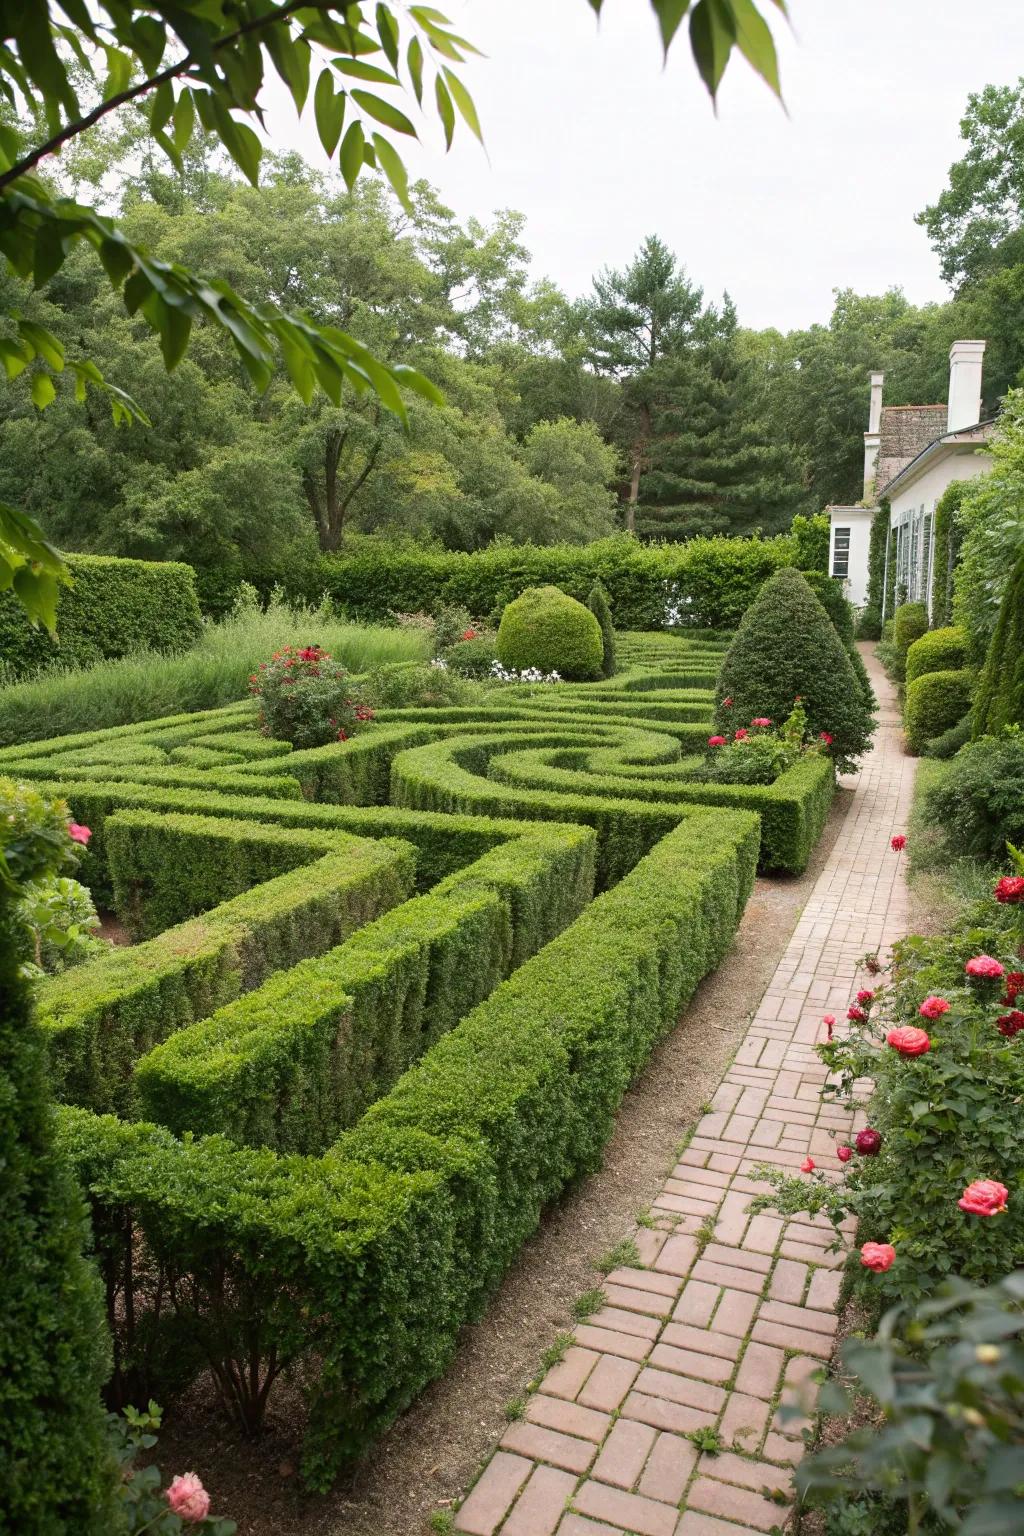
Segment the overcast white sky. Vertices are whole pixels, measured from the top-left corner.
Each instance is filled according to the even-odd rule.
[[[407,159],[414,175],[426,175],[461,217],[509,206],[525,213],[535,276],[548,276],[573,295],[586,290],[595,269],[626,262],[647,233],[659,233],[711,298],[728,288],[743,324],[784,329],[827,320],[835,286],[875,293],[897,284],[917,303],[946,296],[934,255],[912,217],[944,187],[948,165],[962,153],[957,125],[969,92],[1024,75],[1024,0],[790,0],[792,28],[776,23],[787,115],[738,55],[730,62],[715,118],[681,30],[664,71],[654,17],[645,0],[607,0],[599,27],[585,0],[447,0],[440,8],[489,56],[461,70],[482,114],[487,154],[461,128],[447,157],[433,124]],[[274,140],[324,163],[309,108],[302,123],[275,107],[271,119]]]

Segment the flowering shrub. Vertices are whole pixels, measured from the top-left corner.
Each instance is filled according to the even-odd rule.
[[[546,673],[535,667],[529,667],[518,671],[503,667],[500,661],[496,660],[492,663],[489,676],[496,681],[506,683],[522,682],[527,683],[558,683],[563,680],[557,670]]]
[[[874,1080],[870,1124],[854,1142],[860,1157],[845,1157],[842,1183],[769,1174],[776,1191],[754,1203],[777,1205],[786,1212],[823,1211],[837,1222],[852,1212],[859,1219],[859,1237],[866,1244],[856,1270],[881,1299],[916,1299],[931,1294],[950,1273],[981,1284],[995,1280],[1018,1264],[1024,1251],[1024,1142],[1020,1130],[1024,1082],[1024,1038],[1015,1019],[1017,1000],[1024,995],[1024,906],[1000,899],[998,886],[952,934],[904,939],[895,948],[891,980],[851,1013],[848,1035],[818,1046],[842,1103],[856,1104],[858,1084]],[[893,1251],[886,1264],[879,1257],[879,1247]]]
[[[32,958],[23,964],[22,974],[35,978],[64,970],[102,952],[106,946],[96,935],[100,922],[89,890],[77,880],[67,876],[48,876],[28,883],[23,889],[20,914],[31,935]],[[69,829],[74,840],[73,823]]]
[[[747,724],[737,726],[730,737],[717,733],[708,738],[709,751],[700,772],[701,780],[739,784],[771,784],[784,772],[795,764],[805,752],[820,752],[825,748],[811,735],[802,702],[797,700],[782,726],[776,730],[768,717],[756,717]],[[722,709],[733,707],[723,700]]]
[[[275,739],[287,740],[300,749],[324,745],[335,740],[346,740],[363,724],[375,718],[373,710],[354,696],[352,685],[345,669],[317,644],[303,647],[288,646],[276,653],[249,678],[249,691],[260,700],[259,720],[261,732]]]
[[[175,1536],[185,1532],[202,1531],[208,1536],[233,1536],[237,1529],[234,1521],[210,1516],[211,1497],[194,1471],[176,1475],[165,1488],[159,1468],[153,1465],[139,1467],[135,1464],[141,1452],[150,1450],[158,1442],[154,1431],[160,1428],[161,1410],[152,1400],[146,1411],[140,1412],[131,1407],[126,1408],[124,1416],[110,1415],[109,1422],[117,1460],[122,1471],[118,1494],[125,1523],[121,1528],[132,1536],[140,1536],[143,1531]]]

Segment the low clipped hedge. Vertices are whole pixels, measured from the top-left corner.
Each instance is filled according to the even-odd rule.
[[[967,662],[967,634],[960,628],[953,625],[941,628],[930,630],[911,643],[907,653],[905,675],[907,684],[925,673],[963,669]]]
[[[341,1457],[355,1456],[449,1363],[462,1324],[479,1310],[547,1205],[570,1181],[596,1168],[624,1092],[702,979],[724,956],[753,879],[759,839],[756,816],[715,811],[679,824],[645,860],[429,1050],[324,1158],[310,1159],[239,1147],[221,1137],[183,1142],[150,1123],[129,1124],[68,1107],[59,1114],[60,1141],[91,1201],[97,1245],[116,1310],[126,1271],[174,1270],[183,1322],[216,1371],[244,1367],[259,1389],[280,1370],[316,1358],[319,1370],[305,1373],[311,1408],[302,1468],[313,1487],[328,1487]]]
[[[59,590],[57,609],[58,640],[53,640],[43,628],[33,628],[19,602],[9,593],[0,593],[0,659],[17,679],[29,677],[56,663],[66,667],[83,667],[104,659],[120,657],[144,648],[172,651],[185,649],[196,641],[202,628],[193,568],[177,562],[151,562],[94,555],[69,555],[64,558],[74,583]]]
[[[734,627],[764,580],[779,568],[801,562],[797,541],[788,534],[771,539],[695,538],[682,543],[645,544],[626,534],[581,545],[496,547],[475,553],[429,551],[374,541],[341,556],[323,556],[313,568],[303,595],[315,604],[325,594],[352,619],[385,620],[394,612],[436,611],[442,605],[458,606],[480,616],[504,607],[529,587],[553,584],[583,603],[598,579],[606,589],[619,630],[657,630],[663,628],[671,588],[676,600],[688,599],[687,618],[692,627]]]
[[[920,753],[927,742],[956,725],[969,710],[976,676],[972,669],[962,669],[928,672],[918,675],[907,687],[904,714],[904,724],[908,750],[914,754]]]

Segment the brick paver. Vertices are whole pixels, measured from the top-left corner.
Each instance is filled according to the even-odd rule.
[[[823,1012],[842,1018],[859,984],[858,962],[868,950],[884,950],[905,931],[907,896],[902,863],[888,848],[892,833],[906,829],[915,763],[904,755],[893,690],[870,655],[865,657],[881,706],[874,748],[864,761],[843,826],[731,1065],[652,1207],[654,1226],[635,1231],[641,1266],[616,1270],[605,1279],[606,1305],[576,1329],[574,1344],[548,1374],[457,1513],[455,1530],[484,1536],[742,1536],[785,1524],[793,1468],[812,1420],[814,1385],[832,1350],[843,1253],[829,1251],[834,1233],[822,1219],[783,1221],[773,1213],[749,1214],[758,1164],[796,1170],[808,1154],[825,1173],[840,1176],[835,1147],[858,1128],[849,1112],[820,1100],[827,1073],[812,1049],[825,1035]],[[721,1453],[704,1455],[688,1436],[698,1429],[717,1429]],[[798,1418],[780,1416],[780,1402],[801,1409]]]

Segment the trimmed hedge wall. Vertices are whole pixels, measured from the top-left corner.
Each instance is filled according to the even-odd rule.
[[[999,614],[979,681],[973,714],[972,731],[973,736],[997,735],[1007,726],[1024,724],[1024,555],[1022,555],[1011,574],[1002,599]]]
[[[908,751],[919,755],[927,742],[957,724],[969,712],[976,674],[970,669],[924,672],[907,685],[904,721]]]
[[[168,1131],[66,1108],[60,1115],[61,1142],[91,1200],[98,1243],[113,1298],[120,1295],[126,1263],[138,1270],[174,1268],[184,1324],[216,1370],[242,1361],[262,1387],[268,1373],[315,1358],[303,1472],[315,1488],[329,1485],[341,1457],[356,1455],[449,1363],[462,1323],[475,1316],[549,1203],[569,1181],[596,1168],[622,1095],[702,979],[724,956],[753,879],[759,838],[756,816],[715,811],[678,825],[640,865],[432,1048],[325,1158],[313,1160],[239,1148],[221,1138],[178,1143]],[[124,1212],[132,1211],[133,1235],[126,1245]]]
[[[679,544],[643,544],[625,534],[583,545],[499,547],[475,553],[422,551],[399,546],[372,545],[343,556],[322,557],[315,566],[305,596],[315,603],[325,592],[348,617],[380,621],[393,612],[435,611],[441,603],[462,606],[480,618],[507,604],[529,587],[555,585],[585,604],[595,580],[600,580],[609,596],[618,629],[655,631],[664,627],[669,587],[676,586],[680,598],[688,599],[687,617],[692,626],[717,628],[735,626],[761,583],[778,568],[800,561],[796,540],[785,534],[772,539],[698,538]]]
[[[18,679],[33,675],[49,666],[82,667],[107,658],[120,657],[143,648],[171,651],[188,648],[198,637],[202,628],[193,568],[184,563],[144,561],[93,555],[66,555],[65,560],[75,585],[60,588],[57,607],[58,641],[52,640],[45,630],[33,628],[20,605],[10,593],[0,593],[0,659]]]
[[[957,627],[949,626],[928,631],[910,645],[907,653],[905,673],[907,683],[928,672],[962,669],[966,665],[968,639],[966,632]]]

